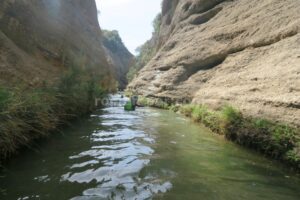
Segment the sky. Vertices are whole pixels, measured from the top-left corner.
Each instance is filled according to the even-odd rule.
[[[152,22],[157,14],[161,11],[161,0],[96,0],[99,13],[99,22],[102,29],[113,30],[119,31],[119,33],[124,43],[131,53],[136,54],[135,49],[151,38],[152,32],[153,31]]]

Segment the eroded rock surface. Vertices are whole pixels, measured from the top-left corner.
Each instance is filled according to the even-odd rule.
[[[111,67],[107,60],[107,56],[103,48],[101,31],[97,19],[97,8],[94,0],[0,0],[0,83],[5,85],[9,84],[13,86],[20,83],[28,83],[31,85],[38,85],[45,81],[50,82],[56,79],[63,71],[73,66],[89,69],[95,73],[103,77],[103,82],[108,82],[107,86],[112,79]]]
[[[163,19],[160,33],[159,44],[160,49],[156,56],[140,71],[138,77],[129,85],[129,89],[133,90],[140,94],[150,97],[167,99],[175,102],[184,98],[196,103],[207,104],[216,109],[224,104],[230,104],[239,108],[246,114],[253,116],[265,117],[273,120],[287,122],[300,127],[300,5],[300,1],[294,0],[250,0],[164,0],[162,12]]]

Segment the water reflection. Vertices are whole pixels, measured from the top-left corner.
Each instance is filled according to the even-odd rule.
[[[104,126],[104,130],[94,131],[89,138],[92,145],[89,149],[68,157],[72,162],[67,173],[63,174],[60,181],[62,182],[66,181],[74,183],[97,183],[96,187],[90,188],[83,191],[82,195],[71,198],[75,200],[99,198],[108,199],[146,199],[151,197],[156,194],[166,192],[172,188],[171,182],[160,178],[160,174],[153,174],[142,177],[140,175],[141,170],[150,163],[150,159],[153,155],[154,151],[150,144],[155,144],[155,138],[149,136],[143,130],[135,129],[133,126],[139,123],[142,115],[146,115],[145,111],[140,110],[138,115],[135,113],[125,112],[122,107],[111,107],[103,110],[104,114],[98,116],[94,115],[93,117],[99,117],[101,121],[101,125]],[[176,173],[168,173],[173,176]]]
[[[0,174],[0,199],[6,200],[27,199],[59,200],[72,199],[79,200],[126,199],[161,199],[168,200],[197,199],[214,200],[218,199],[273,200],[298,200],[300,195],[300,180],[294,173],[290,173],[287,169],[251,151],[246,150],[223,139],[213,134],[206,129],[197,125],[182,117],[171,112],[146,108],[140,108],[133,112],[125,112],[122,107],[112,107],[95,112],[90,118],[74,123],[73,127],[65,130],[62,134],[55,134],[43,143],[39,143],[41,147],[36,151],[28,151],[11,160]]]

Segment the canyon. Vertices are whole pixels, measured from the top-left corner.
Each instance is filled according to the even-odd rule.
[[[101,77],[102,82],[105,87],[115,87],[114,81],[120,81],[124,86],[124,80],[129,66],[124,66],[124,71],[119,67],[120,63],[112,62],[115,58],[114,53],[108,53],[103,43],[104,37],[99,25],[97,8],[94,0],[77,0],[73,1],[55,0],[41,0],[26,1],[2,0],[0,4],[0,84],[8,86],[13,86],[16,84],[24,84],[33,87],[41,86],[46,82],[50,84],[55,83],[62,74],[71,67],[78,67],[88,71],[91,71]],[[132,55],[126,52],[129,60],[132,59]],[[123,51],[128,50],[123,46]],[[130,65],[128,61],[125,65]]]
[[[299,128],[300,124],[300,32],[300,2],[292,0],[273,0],[263,1],[255,0],[251,1],[243,0],[174,0],[164,0],[162,4],[162,17],[157,45],[157,53],[145,67],[141,70],[130,84],[128,90],[148,98],[164,100],[170,104],[178,102],[188,102],[207,105],[212,108],[217,109],[224,105],[229,104],[239,109],[247,116],[267,118],[273,121],[287,123]]]

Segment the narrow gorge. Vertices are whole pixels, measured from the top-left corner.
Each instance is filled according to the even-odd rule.
[[[253,1],[239,0],[230,1],[222,0],[213,0],[176,1],[164,0],[162,7],[162,21],[158,41],[158,52],[155,56],[139,73],[128,88],[147,97],[165,99],[175,102],[185,98],[197,104],[206,104],[214,108],[227,103],[235,106],[242,110],[246,115],[265,117],[299,126],[300,120],[300,93],[299,89],[300,83],[299,33],[300,29],[300,16],[299,12],[300,2],[292,0]]]
[[[128,91],[145,97],[144,102],[153,106],[166,108],[175,106],[177,112],[181,104],[193,104],[186,110],[181,111],[186,115],[205,124],[215,132],[223,134],[228,138],[238,143],[284,160],[292,159],[299,168],[300,153],[299,138],[300,116],[300,48],[300,15],[298,11],[300,7],[300,2],[292,0],[253,1],[239,0],[211,0],[175,0],[163,0],[162,5],[161,21],[158,35],[155,39],[157,44],[154,48],[156,53],[146,66],[141,69],[128,87]],[[236,112],[241,119],[237,122],[231,123],[225,122],[219,115],[228,106],[232,108],[232,113]]]
[[[7,200],[43,199],[98,200],[142,200],[150,199],[179,200],[183,199],[232,200],[238,199],[253,200],[299,200],[300,193],[300,0],[77,0],[0,0],[0,199]]]

